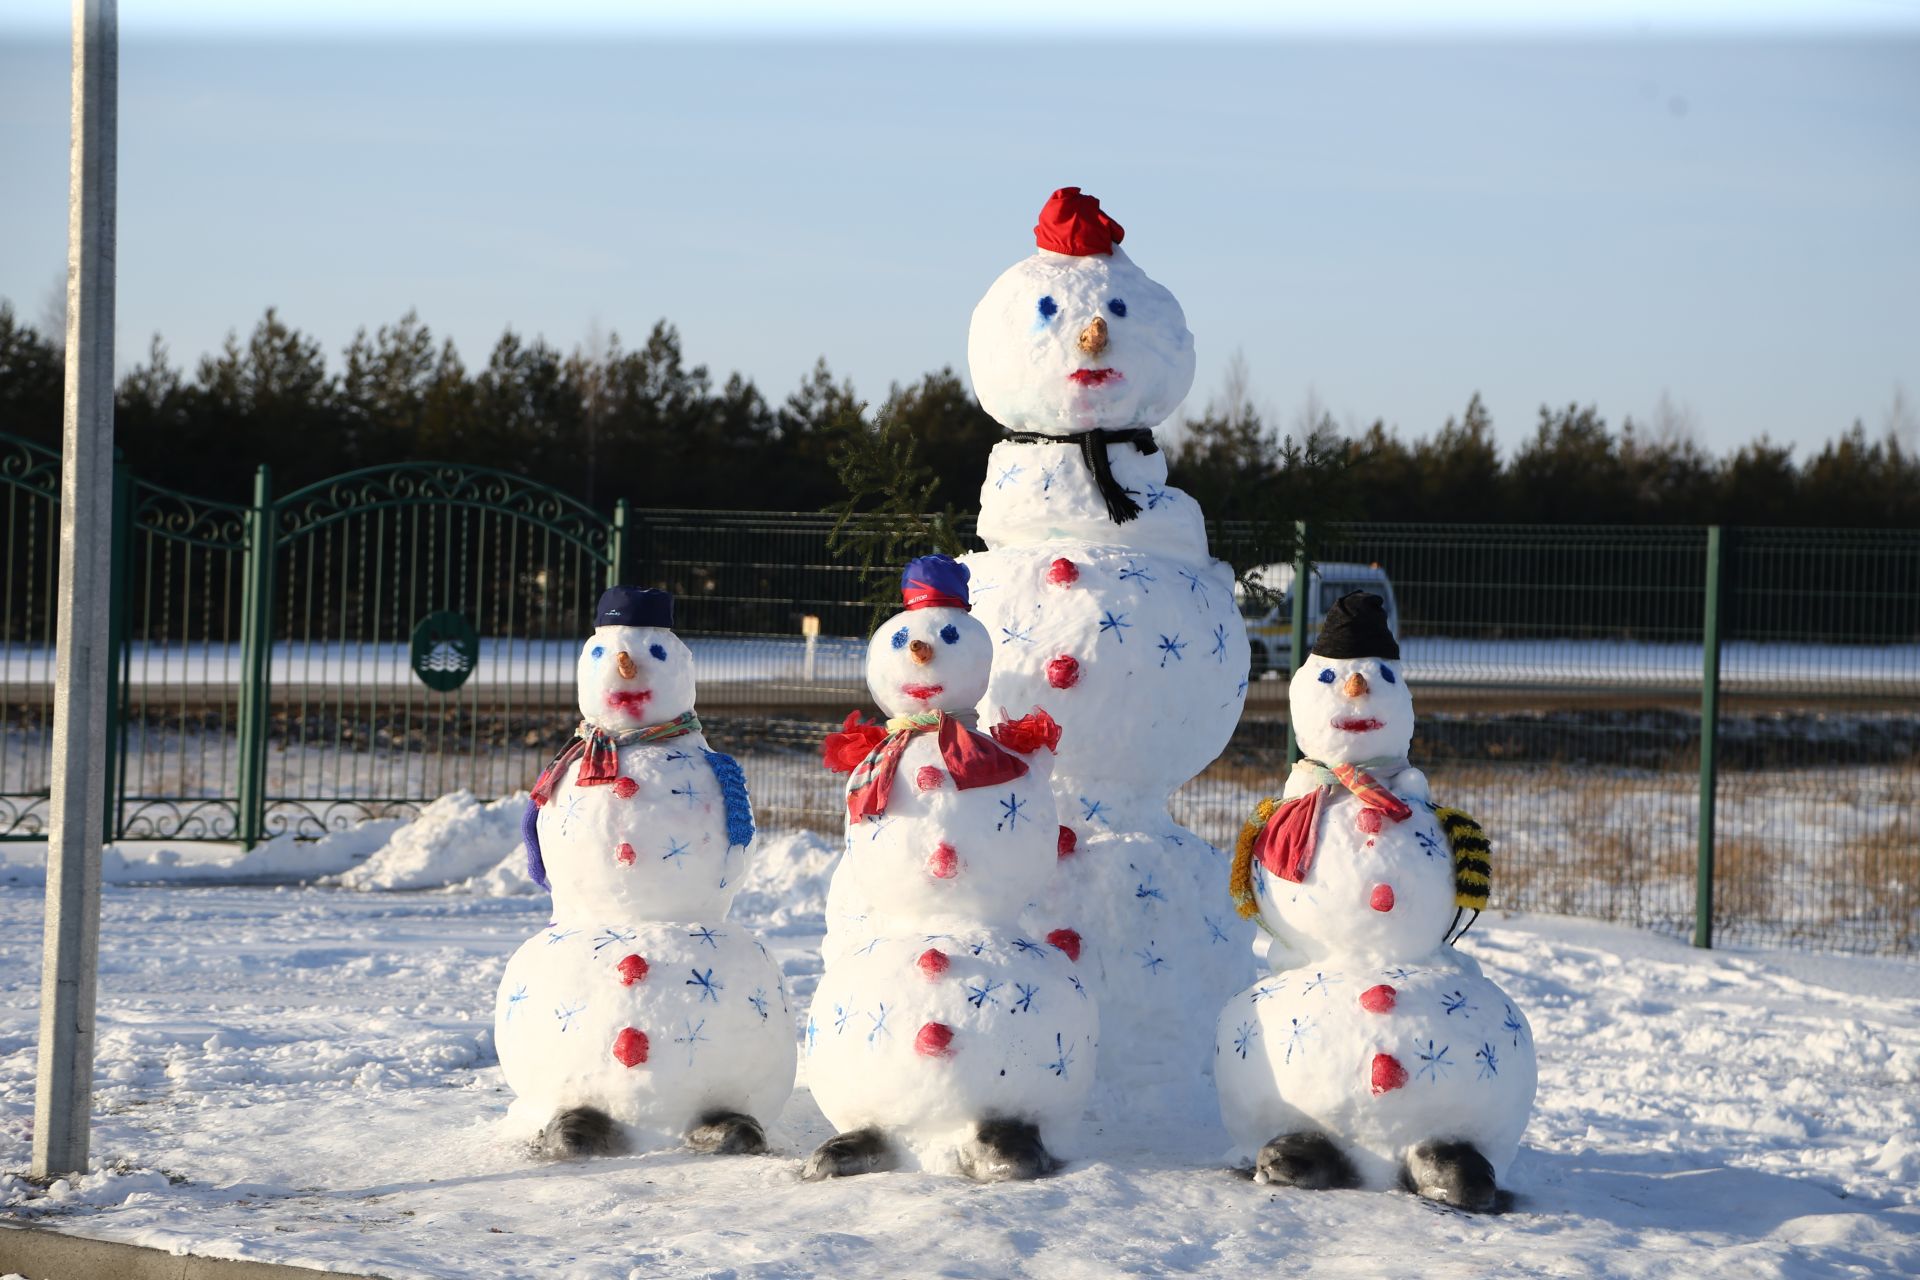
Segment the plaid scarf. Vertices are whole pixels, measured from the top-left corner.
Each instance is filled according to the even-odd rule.
[[[585,721],[578,726],[574,737],[548,765],[536,781],[531,793],[534,805],[545,805],[564,777],[567,765],[578,758],[583,761],[574,782],[581,786],[610,785],[618,779],[618,747],[635,743],[662,741],[701,731],[702,726],[696,712],[690,710],[670,721],[614,734]]]
[[[945,712],[933,711],[894,717],[885,722],[889,734],[853,770],[848,780],[847,809],[849,823],[884,814],[894,779],[907,746],[915,734],[935,732],[941,758],[958,791],[992,785],[1026,775],[1028,766],[988,737],[973,730]]]
[[[1381,758],[1331,766],[1311,759],[1302,759],[1293,766],[1294,772],[1308,774],[1316,784],[1309,793],[1284,802],[1263,800],[1237,839],[1229,886],[1239,914],[1250,917],[1258,913],[1252,882],[1252,863],[1257,861],[1278,877],[1300,884],[1312,867],[1323,800],[1336,785],[1344,787],[1367,807],[1397,823],[1412,815],[1412,809],[1375,778],[1374,772],[1393,772],[1406,767],[1404,758]]]

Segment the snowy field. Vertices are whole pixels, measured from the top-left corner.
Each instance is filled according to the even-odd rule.
[[[1702,656],[1699,644],[1603,640],[1464,639],[1415,635],[1401,640],[1407,677],[1418,687],[1698,688]],[[1854,646],[1731,642],[1723,646],[1721,670],[1725,690],[1901,693],[1920,690],[1920,644]],[[689,637],[702,686],[767,683],[862,687],[865,640],[823,636],[811,647],[799,637]],[[275,686],[342,687],[413,684],[406,644],[278,643],[272,653],[270,679]],[[242,668],[239,645],[136,643],[129,646],[128,679],[132,686],[237,686]],[[559,682],[569,688],[579,642],[482,639],[479,661],[468,683],[482,688]],[[0,684],[20,688],[51,684],[54,650],[8,646],[0,655]]]
[[[891,1276],[1098,1277],[1187,1273],[1356,1277],[1544,1276],[1805,1278],[1920,1275],[1920,962],[1786,953],[1700,952],[1632,930],[1552,916],[1490,917],[1465,944],[1530,1012],[1541,1054],[1539,1106],[1510,1180],[1518,1203],[1502,1217],[1470,1218],[1400,1194],[1275,1192],[1219,1166],[1220,1132],[1142,1133],[1123,1116],[1100,1117],[1087,1157],[1047,1182],[982,1187],[924,1174],[885,1174],[825,1185],[798,1182],[799,1158],[829,1132],[803,1085],[774,1131],[773,1157],[716,1158],[664,1153],[569,1165],[533,1165],[497,1134],[505,1101],[488,1018],[506,956],[548,918],[510,853],[515,806],[454,799],[409,828],[388,824],[303,849],[304,864],[350,868],[343,887],[108,887],[104,896],[95,1173],[44,1192],[19,1176],[29,1156],[41,894],[20,850],[0,889],[0,1213],[70,1232],[183,1250],[409,1277]],[[799,1020],[817,978],[821,911],[834,851],[812,835],[768,838],[734,918],[763,932],[787,974]],[[155,865],[155,850],[126,849],[120,873]],[[225,870],[285,871],[267,852]]]

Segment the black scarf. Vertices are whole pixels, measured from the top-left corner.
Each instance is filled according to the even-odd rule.
[[[1010,442],[1022,444],[1077,444],[1105,502],[1110,518],[1117,524],[1129,523],[1140,514],[1141,508],[1131,495],[1120,486],[1113,474],[1108,454],[1108,445],[1131,443],[1140,454],[1152,454],[1159,451],[1152,430],[1147,427],[1115,430],[1098,429],[1058,436],[1037,432],[1008,432],[1005,438]]]

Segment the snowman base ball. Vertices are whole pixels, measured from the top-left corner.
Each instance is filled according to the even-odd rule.
[[[508,962],[496,1006],[496,1042],[505,1079],[516,1094],[507,1124],[544,1155],[569,1156],[678,1146],[722,1154],[764,1151],[766,1142],[757,1117],[777,1116],[790,1091],[796,1057],[779,970],[757,941],[728,925],[662,922],[595,925],[556,924],[523,945]]]

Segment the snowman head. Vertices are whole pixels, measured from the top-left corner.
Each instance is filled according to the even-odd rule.
[[[905,610],[888,620],[870,639],[866,668],[868,685],[880,709],[890,717],[927,711],[961,712],[972,709],[985,694],[992,661],[991,639],[986,627],[969,613],[968,568],[945,556],[927,556],[908,563],[901,579]]]
[[[996,280],[973,312],[967,354],[974,391],[987,413],[1007,429],[1064,435],[1088,430],[1151,427],[1169,416],[1191,388],[1195,369],[1194,343],[1179,303],[1167,289],[1142,273],[1119,248],[1124,229],[1100,210],[1098,200],[1070,186],[1053,193],[1035,229],[1039,251],[1008,269]]]
[[[1415,727],[1411,697],[1400,671],[1399,648],[1389,628],[1382,596],[1356,591],[1341,598],[1330,611],[1308,659],[1293,676],[1289,692],[1289,715],[1302,751],[1307,757],[1328,764],[1406,757]]]
[[[673,597],[665,591],[614,586],[602,596],[596,616],[596,630],[584,643],[576,669],[580,711],[588,722],[608,732],[617,733],[670,721],[694,708],[695,682],[691,652],[671,630]]]

